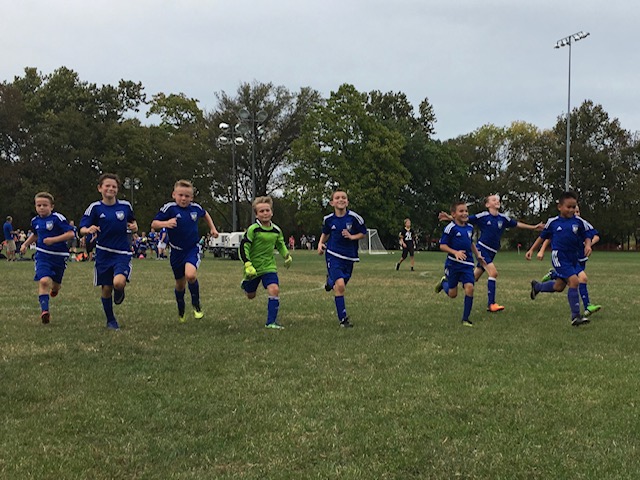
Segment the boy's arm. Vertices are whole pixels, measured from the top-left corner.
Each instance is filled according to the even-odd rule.
[[[453,218],[449,213],[442,211],[438,213],[438,220],[441,221],[453,221]]]
[[[598,236],[597,234],[592,237],[591,245],[592,247],[597,243],[598,243],[600,239],[599,234]]]
[[[530,248],[525,254],[525,258],[530,261],[534,250],[536,250],[543,242],[543,241],[542,237],[538,237]]]
[[[29,246],[37,240],[37,234],[33,233],[32,233],[22,245],[20,249],[20,253],[24,254]]]
[[[476,245],[473,242],[471,246],[472,250],[472,251],[478,261],[484,266],[488,265],[486,263],[486,262],[477,249]]]
[[[456,259],[461,260],[466,260],[466,253],[463,251],[455,250],[445,243],[440,243],[440,250],[449,254],[453,255]]]
[[[516,227],[518,228],[530,230],[542,231],[544,228],[545,224],[541,222],[535,225],[528,224],[520,221],[517,221]]]
[[[546,250],[550,244],[550,239],[545,239],[537,255],[538,260],[543,260],[544,256]]]
[[[326,242],[329,238],[331,234],[328,234],[322,233],[319,240],[317,250],[319,255],[322,255],[326,249]]]
[[[45,245],[52,245],[59,242],[65,242],[74,238],[75,234],[74,230],[70,230],[60,235],[53,237],[49,237],[44,239],[43,242]]]
[[[584,242],[584,255],[588,257],[591,255],[592,251],[592,239],[588,237],[587,237]]]
[[[134,233],[138,231],[138,225],[136,220],[133,220],[127,223],[127,227],[130,231]]]
[[[214,238],[218,238],[219,234],[218,230],[217,230],[211,217],[208,212],[205,212],[204,218],[207,223],[209,227],[210,233]]]

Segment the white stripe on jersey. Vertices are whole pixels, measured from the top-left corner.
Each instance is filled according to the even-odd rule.
[[[68,257],[70,253],[66,252],[57,252],[46,250],[42,248],[38,247],[36,247],[36,251],[38,251],[47,254],[59,256]]]
[[[482,242],[478,241],[477,244],[494,253],[498,253],[496,252],[498,251],[488,246]]]
[[[102,246],[98,244],[96,247],[98,249],[112,253],[127,255],[131,256],[133,253],[129,251],[125,251],[117,250],[105,247]]]
[[[337,253],[330,250],[326,250],[326,253],[341,259],[347,260],[355,262],[359,262],[359,258],[357,256],[356,258],[350,257],[345,256]]]
[[[98,201],[90,204],[87,208],[84,213],[85,216],[90,216],[91,214],[92,209],[97,206],[102,202]]]

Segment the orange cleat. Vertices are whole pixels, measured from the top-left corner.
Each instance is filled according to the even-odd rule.
[[[489,305],[489,308],[488,306],[487,311],[493,313],[501,311],[505,309],[505,307],[496,303]]]

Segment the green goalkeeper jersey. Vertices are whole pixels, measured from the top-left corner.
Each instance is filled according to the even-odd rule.
[[[290,254],[286,247],[282,230],[272,222],[269,226],[265,226],[256,221],[247,230],[243,238],[239,247],[239,253],[243,263],[251,262],[256,270],[258,276],[271,272],[277,272],[277,268],[273,249],[277,249],[281,256],[285,258]]]

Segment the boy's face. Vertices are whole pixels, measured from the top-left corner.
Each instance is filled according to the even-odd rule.
[[[561,217],[566,218],[570,218],[574,216],[577,208],[577,203],[576,199],[570,198],[566,198],[563,202],[558,204],[558,208]]]
[[[499,209],[500,209],[501,204],[499,195],[492,195],[487,198],[486,205],[485,203],[486,208]]]
[[[35,207],[37,214],[41,217],[46,217],[50,215],[53,209],[53,205],[48,198],[41,198],[39,197],[35,199]]]
[[[411,220],[407,219],[406,221],[405,219],[405,228],[409,229],[411,226]]]
[[[258,203],[255,208],[256,217],[262,224],[266,224],[270,222],[273,215],[272,207],[267,203]]]
[[[118,191],[118,182],[114,179],[107,178],[98,186],[98,190],[101,194],[104,200],[113,200],[116,198]]]
[[[461,204],[456,207],[456,209],[452,213],[453,218],[456,223],[463,223],[463,224],[467,223],[468,219],[468,209],[466,205],[465,204]]]
[[[330,204],[334,209],[339,210],[344,210],[349,206],[348,197],[346,193],[347,192],[337,191],[333,194]]]
[[[173,190],[172,197],[176,202],[179,206],[183,208],[188,206],[192,202],[193,198],[193,189],[189,187],[179,186]]]

